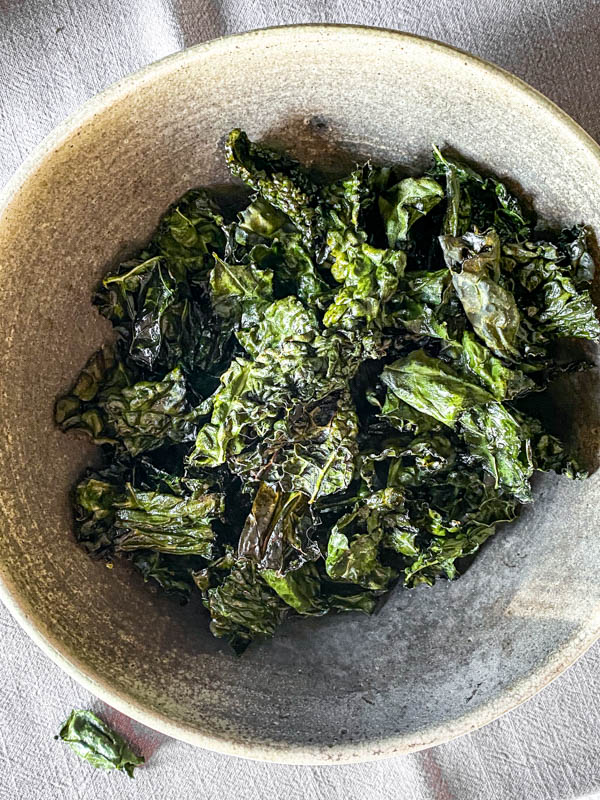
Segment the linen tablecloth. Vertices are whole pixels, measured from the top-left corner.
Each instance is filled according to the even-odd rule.
[[[199,750],[144,728],[103,705],[64,674],[38,650],[0,604],[0,800],[142,800],[251,800],[268,797],[272,800],[430,800],[455,800],[600,798],[600,642],[567,673],[526,704],[483,729],[448,744],[418,754],[368,764],[331,767],[296,767],[256,763]],[[597,101],[600,82],[600,0],[308,0],[0,0],[0,186],[43,136],[85,100],[124,75],[169,53],[214,37],[264,26],[305,22],[344,22],[400,29],[442,40],[484,57],[516,73],[557,102],[596,138],[600,138],[600,105]],[[93,770],[53,737],[72,707],[93,707],[136,744],[149,761],[130,782],[124,775]]]

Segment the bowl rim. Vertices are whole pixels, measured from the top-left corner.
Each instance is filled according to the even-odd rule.
[[[486,725],[532,697],[571,666],[600,636],[600,612],[590,616],[577,636],[569,640],[534,670],[496,698],[454,720],[434,725],[425,731],[344,744],[279,745],[264,742],[248,743],[232,734],[226,736],[202,731],[187,723],[175,722],[165,714],[112,687],[65,647],[57,636],[50,633],[30,609],[26,595],[20,592],[5,568],[0,563],[0,599],[23,629],[50,659],[82,686],[107,704],[145,725],[176,739],[224,754],[268,762],[303,765],[358,763],[410,753],[444,743]],[[0,221],[23,185],[53,153],[81,126],[139,87],[221,48],[229,49],[233,40],[237,49],[282,41],[289,37],[364,37],[366,42],[387,39],[401,46],[403,42],[459,60],[486,76],[502,83],[534,104],[572,137],[600,165],[600,147],[585,130],[557,105],[524,81],[499,66],[450,45],[407,32],[360,25],[312,23],[261,28],[210,40],[168,55],[122,78],[88,100],[49,133],[24,161],[0,191]]]

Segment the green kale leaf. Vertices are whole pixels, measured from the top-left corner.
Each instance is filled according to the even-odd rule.
[[[124,482],[130,474],[122,465],[117,463],[97,472],[92,470],[77,484],[74,490],[75,525],[77,539],[89,554],[100,556],[111,553],[117,533],[115,526],[116,503],[124,497]]]
[[[207,271],[211,268],[213,254],[223,255],[225,244],[224,221],[216,203],[206,191],[196,189],[188,192],[172,207],[162,219],[157,232],[151,244],[151,249],[156,250],[166,259],[175,276],[182,280],[186,278],[193,284],[203,285]]]
[[[62,430],[78,429],[91,436],[96,443],[123,447],[133,456],[161,447],[164,443],[194,441],[198,427],[198,416],[190,404],[187,383],[180,367],[176,367],[161,380],[132,382],[132,377],[109,349],[98,352],[87,364],[70,393],[56,401],[55,420]]]
[[[208,589],[204,603],[211,616],[210,630],[217,638],[226,638],[236,653],[241,654],[254,638],[272,636],[287,614],[289,608],[260,575],[257,568],[253,563],[240,559],[217,587]]]
[[[318,546],[310,537],[314,524],[309,512],[306,498],[301,492],[283,493],[264,483],[259,486],[250,511],[240,534],[238,545],[238,555],[257,564],[262,569],[276,571],[281,574],[297,569],[305,562],[318,559],[321,555]]]
[[[235,129],[229,133],[225,146],[225,158],[231,173],[257,192],[270,204],[284,213],[305,237],[310,240],[315,234],[315,188],[307,173],[296,161],[269,148],[251,142],[243,131]]]
[[[272,433],[263,438],[255,450],[240,454],[235,460],[235,471],[254,481],[260,480],[290,492],[302,492],[312,504],[320,497],[344,490],[350,483],[354,475],[358,422],[349,393],[337,397],[332,395],[308,406],[298,405],[285,418],[274,424]]]
[[[67,743],[76,754],[95,767],[110,770],[116,769],[125,772],[130,778],[134,777],[134,769],[144,763],[144,758],[136,755],[122,737],[114,731],[94,713],[88,710],[73,710],[61,729],[58,737]]]
[[[454,372],[451,367],[440,360],[430,357],[422,350],[415,350],[403,359],[399,359],[386,367],[381,374],[381,379],[389,392],[416,410],[432,417],[447,426],[454,427],[461,413],[472,406],[492,401],[492,395],[478,385],[468,381]]]
[[[444,191],[438,182],[431,178],[405,178],[379,197],[379,209],[384,221],[389,247],[393,248],[405,240],[412,225],[419,219],[424,216],[441,201],[444,196]]]
[[[343,252],[332,251],[335,258],[331,271],[335,279],[343,285],[327,308],[323,321],[325,326],[351,330],[364,324],[374,324],[381,328],[385,323],[385,307],[396,291],[406,263],[406,255],[400,251],[378,249],[364,243],[356,247],[348,247]]]
[[[443,225],[443,234],[454,236],[462,236],[472,225],[482,231],[493,226],[503,239],[514,239],[521,240],[530,234],[533,220],[516,197],[503,182],[492,176],[484,177],[465,163],[443,154],[435,145],[433,149],[434,163],[432,175],[446,177],[447,210]]]
[[[460,417],[460,430],[471,453],[482,461],[484,468],[493,476],[495,488],[501,487],[522,502],[532,501],[530,481],[534,468],[529,439],[524,434],[518,419],[500,403],[494,402],[483,406],[467,410]]]
[[[147,549],[177,555],[188,555],[195,554],[210,558],[213,552],[214,531],[213,524],[215,520],[221,518],[224,510],[224,497],[220,494],[202,494],[194,491],[188,498],[157,492],[140,491],[126,483],[126,496],[115,503],[115,526],[120,535],[117,541],[118,548],[124,551]]]
[[[537,390],[537,384],[521,370],[509,368],[502,360],[497,357],[470,332],[464,331],[460,345],[454,341],[444,353],[452,358],[452,362],[460,371],[469,376],[473,377],[499,401],[508,400]]]
[[[520,322],[520,314],[514,297],[511,292],[499,284],[500,272],[500,241],[496,232],[490,228],[485,234],[467,233],[461,238],[446,236],[439,237],[448,268],[451,270],[453,286],[462,304],[465,313],[474,330],[487,346],[498,356],[511,357],[519,356],[515,344]]]
[[[229,265],[216,255],[216,262],[210,274],[211,300],[216,313],[234,326],[246,327],[256,323],[261,319],[262,313],[272,299],[272,283],[273,275],[270,270],[259,270],[251,265]]]

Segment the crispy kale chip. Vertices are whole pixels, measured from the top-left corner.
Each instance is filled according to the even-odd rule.
[[[73,491],[76,538],[92,557],[125,560],[146,580],[183,602],[197,593],[209,614],[211,631],[240,653],[255,639],[269,637],[288,616],[315,616],[344,611],[373,612],[381,597],[393,589],[455,579],[481,545],[534,498],[531,482],[535,471],[552,471],[576,479],[586,475],[558,438],[550,434],[521,399],[544,390],[557,375],[589,366],[557,359],[556,343],[564,339],[599,339],[600,327],[589,291],[595,268],[582,224],[558,233],[536,230],[534,217],[504,183],[435,148],[428,174],[408,177],[400,168],[365,164],[336,180],[324,179],[280,151],[253,142],[238,128],[227,136],[224,160],[251,193],[240,208],[224,211],[207,190],[191,190],[168,210],[145,250],[106,274],[93,301],[116,330],[116,342],[93,355],[69,391],[56,402],[55,417],[60,429],[85,432],[101,449],[104,464],[84,474]]]
[[[295,160],[272,149],[253,143],[243,131],[235,129],[228,136],[225,147],[225,157],[232,174],[258,193],[266,201],[286,215],[308,241],[314,236],[317,220],[314,207],[316,200],[316,189],[307,171]]]
[[[121,534],[117,543],[118,549],[125,551],[147,549],[160,553],[168,553],[176,555],[200,555],[210,558],[213,553],[213,541],[215,536],[212,523],[221,516],[224,510],[224,497],[217,493],[204,494],[196,491],[185,497],[155,491],[151,492],[136,490],[130,484],[126,484],[126,494],[115,506],[115,526]]]
[[[453,287],[462,305],[464,313],[478,336],[496,355],[510,358],[518,355],[515,344],[520,322],[520,315],[514,296],[500,284],[500,241],[496,232],[491,228],[484,235],[468,232],[461,237],[441,236],[440,242],[447,265],[451,272]]]
[[[139,368],[165,372],[180,363],[189,370],[214,364],[222,358],[223,340],[207,329],[215,327],[215,316],[205,298],[206,277],[213,264],[213,256],[223,256],[226,242],[223,220],[213,200],[203,190],[194,190],[187,193],[163,218],[156,234],[147,247],[138,257],[123,263],[114,271],[105,276],[93,299],[100,312],[122,333],[128,354],[127,361]]]
[[[237,653],[243,652],[251,641],[258,636],[267,637],[273,634],[286,615],[288,607],[261,576],[259,570],[254,564],[243,559],[239,559],[216,587],[207,590],[204,602],[211,618],[210,628],[215,637],[226,638]]]
[[[196,410],[191,406],[185,379],[181,367],[176,367],[157,381],[133,381],[132,377],[110,351],[103,350],[98,352],[88,363],[69,394],[58,401],[56,409],[56,421],[63,430],[81,429],[100,444],[110,444],[135,456],[170,443],[192,441],[195,437],[198,427]]]
[[[75,753],[94,767],[109,770],[119,770],[125,772],[130,778],[134,778],[134,769],[144,763],[144,758],[136,755],[122,737],[113,730],[93,712],[86,710],[73,710],[63,725],[57,737],[66,742]]]

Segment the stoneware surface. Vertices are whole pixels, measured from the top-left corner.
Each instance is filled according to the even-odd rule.
[[[258,31],[201,45],[163,60],[107,90],[54,132],[11,182],[0,204],[0,481],[2,597],[31,636],[63,668],[111,705],[156,729],[198,745],[238,755],[287,762],[337,762],[377,758],[434,745],[482,725],[527,698],[561,672],[595,640],[600,631],[600,539],[596,517],[600,480],[596,475],[582,485],[547,475],[536,483],[536,504],[514,525],[501,531],[459,581],[395,594],[376,617],[344,616],[287,623],[273,641],[252,648],[239,660],[209,635],[203,611],[196,603],[183,608],[155,593],[124,568],[107,569],[78,550],[72,535],[68,493],[73,482],[93,456],[93,447],[53,429],[52,403],[109,332],[89,302],[91,291],[105,269],[143,243],[168,205],[192,185],[228,185],[219,144],[230,127],[244,127],[252,137],[288,147],[294,154],[333,170],[344,169],[356,158],[398,161],[420,169],[427,161],[431,141],[450,147],[491,170],[515,179],[548,222],[569,224],[584,220],[600,231],[600,151],[568,117],[532,89],[498,69],[445,46],[407,35],[371,29],[313,26]],[[599,387],[595,372],[566,377],[555,388],[550,424],[569,438],[591,467],[595,466],[600,428]]]

